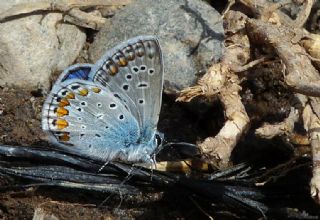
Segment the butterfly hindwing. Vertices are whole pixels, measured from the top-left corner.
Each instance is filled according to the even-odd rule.
[[[137,143],[139,136],[139,127],[136,120],[122,103],[109,91],[101,86],[88,81],[80,80],[68,80],[64,83],[55,86],[49,95],[43,107],[42,124],[43,129],[48,131],[54,143],[69,151],[90,157],[106,160],[112,159],[121,152],[126,153],[126,148],[129,148],[131,143]]]

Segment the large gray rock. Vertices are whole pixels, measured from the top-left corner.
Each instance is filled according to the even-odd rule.
[[[41,85],[48,88],[50,81],[49,81],[51,73],[57,71],[61,71],[74,62],[82,48],[86,40],[86,35],[80,29],[73,25],[65,24],[61,23],[63,18],[61,13],[50,13],[43,15],[32,15],[11,20],[0,24],[0,86],[6,85],[13,85],[32,88]],[[4,1],[0,6],[9,7]]]
[[[204,2],[199,0],[137,0],[116,13],[116,14],[111,20],[110,24],[105,26],[98,34],[89,51],[89,56],[92,62],[96,61],[109,49],[121,42],[135,36],[142,35],[156,35],[159,39],[163,52],[165,68],[165,79],[175,86],[179,89],[183,88],[195,83],[197,73],[205,71],[208,64],[213,60],[215,61],[221,57],[222,52],[223,29],[221,15],[213,8]]]

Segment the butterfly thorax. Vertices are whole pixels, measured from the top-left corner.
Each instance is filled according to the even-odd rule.
[[[158,131],[154,132],[151,139],[147,140],[146,140],[144,135],[140,137],[136,143],[129,143],[126,148],[120,151],[118,157],[117,155],[117,159],[122,160],[120,161],[137,162],[145,162],[147,163],[152,162],[152,156],[155,151],[161,142],[162,141],[159,142],[159,135]]]

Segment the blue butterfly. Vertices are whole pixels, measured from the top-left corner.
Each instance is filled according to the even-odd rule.
[[[150,162],[152,155],[161,142],[162,136],[157,130],[157,124],[160,112],[163,81],[163,66],[162,55],[158,40],[153,36],[139,36],[121,44],[108,51],[96,64],[78,64],[71,66],[64,71],[55,83],[43,106],[42,115],[42,129],[48,133],[50,142],[71,153],[102,161],[119,160],[131,162]]]

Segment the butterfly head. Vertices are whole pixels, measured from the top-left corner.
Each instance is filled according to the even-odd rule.
[[[162,144],[163,146],[164,134],[157,131],[155,135],[155,143],[157,147],[157,148],[161,148]]]
[[[156,131],[154,138],[154,140],[153,145],[154,145],[153,149],[155,149],[152,153],[151,157],[155,156],[156,155],[162,150],[164,141],[164,134],[158,131]]]

